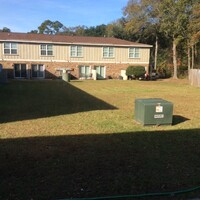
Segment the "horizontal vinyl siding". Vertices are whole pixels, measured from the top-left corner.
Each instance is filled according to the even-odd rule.
[[[64,45],[54,44],[53,47],[53,56],[41,56],[40,53],[40,44],[36,44],[18,43],[18,54],[16,55],[4,55],[3,52],[3,43],[0,43],[0,59],[13,60],[41,61],[74,62],[103,63],[122,63],[139,64],[144,63],[148,64],[149,62],[149,52],[150,52],[149,48],[140,48],[140,58],[129,58],[129,47],[114,47],[114,58],[103,58],[103,47],[97,46],[83,46],[83,56],[79,58],[80,57],[70,57],[70,46],[68,45]]]

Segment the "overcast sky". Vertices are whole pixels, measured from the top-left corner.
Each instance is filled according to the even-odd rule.
[[[71,27],[80,25],[84,25],[89,27],[103,24],[107,24],[116,20],[123,16],[122,10],[127,4],[128,0],[0,0],[0,30],[4,27],[10,28],[12,32],[28,32],[36,29],[40,26],[42,22],[48,19],[52,21],[59,20],[64,26]]]

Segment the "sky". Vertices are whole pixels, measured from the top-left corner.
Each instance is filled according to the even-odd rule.
[[[123,13],[122,9],[127,5],[128,0],[0,0],[0,30],[4,27],[8,28],[13,32],[28,32],[32,30],[37,30],[41,23],[48,19],[52,21],[57,21],[61,22],[64,26],[69,27],[73,27],[81,25],[84,25],[88,27],[93,26],[110,23],[122,17]]]

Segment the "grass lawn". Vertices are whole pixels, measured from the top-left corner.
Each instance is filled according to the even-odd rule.
[[[0,85],[0,199],[34,199],[56,199],[120,195],[175,191],[200,186],[200,88],[196,88],[189,85],[187,80],[169,80],[158,81],[125,81],[117,80],[95,81],[73,81],[66,83],[59,81],[12,81],[5,85]],[[170,101],[174,104],[173,126],[142,126],[134,121],[134,98],[161,98]],[[186,199],[200,196],[200,190],[172,197],[169,199]],[[156,199],[165,199],[163,196]]]

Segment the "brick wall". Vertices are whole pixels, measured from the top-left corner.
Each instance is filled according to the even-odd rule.
[[[123,64],[103,63],[95,63],[97,64],[91,63],[74,63],[68,62],[70,63],[62,62],[18,62],[2,61],[0,64],[4,65],[2,66],[4,67],[2,68],[7,70],[8,78],[14,78],[14,72],[13,67],[14,69],[14,64],[26,64],[27,66],[27,70],[30,74],[31,66],[31,64],[41,64],[45,65],[45,78],[47,78],[52,79],[57,78],[60,76],[60,72],[57,70],[55,69],[64,68],[68,68],[72,70],[71,73],[72,74],[74,78],[79,78],[79,67],[80,65],[85,66],[90,66],[92,70],[93,68],[94,70],[95,66],[105,66],[106,68],[106,78],[110,77],[111,78],[115,79],[119,78],[120,74],[121,74],[121,70],[126,70],[127,68],[130,64]],[[142,65],[140,66],[148,67],[148,65]],[[132,64],[131,64],[132,66],[134,65]],[[137,66],[139,65],[137,64],[136,64]]]

